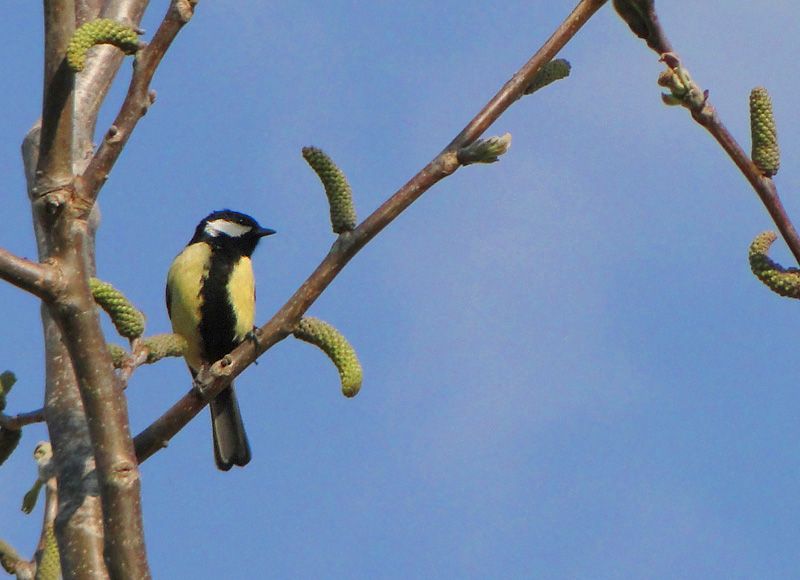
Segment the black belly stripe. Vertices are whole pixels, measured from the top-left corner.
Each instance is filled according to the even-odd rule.
[[[210,363],[216,362],[230,352],[236,345],[234,340],[235,334],[236,319],[233,308],[230,303],[227,285],[234,267],[240,256],[216,249],[212,254],[207,278],[200,292],[203,302],[200,310],[201,318],[198,330],[202,341],[203,351],[203,359]]]

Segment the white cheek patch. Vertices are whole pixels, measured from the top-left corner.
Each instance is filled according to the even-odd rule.
[[[246,234],[252,230],[252,227],[222,219],[218,219],[207,223],[204,229],[207,234],[213,237],[216,237],[220,234],[224,234],[230,237],[239,237]]]

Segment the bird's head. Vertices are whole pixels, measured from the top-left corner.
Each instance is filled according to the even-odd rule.
[[[204,242],[210,245],[215,249],[227,250],[235,252],[245,256],[250,256],[261,238],[276,233],[271,229],[261,227],[256,220],[245,214],[227,209],[213,212],[204,218],[198,225],[190,243]]]

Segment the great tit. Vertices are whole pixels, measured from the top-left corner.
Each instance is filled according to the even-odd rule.
[[[168,273],[166,291],[167,308],[174,332],[184,337],[189,345],[185,357],[193,378],[203,368],[221,359],[252,333],[255,309],[255,282],[250,257],[262,237],[274,234],[274,230],[261,227],[256,220],[245,214],[229,210],[212,212],[199,223],[192,238],[182,252],[173,261]],[[251,452],[232,383],[210,402],[215,460],[218,468],[227,472],[233,465],[244,466],[251,460]]]

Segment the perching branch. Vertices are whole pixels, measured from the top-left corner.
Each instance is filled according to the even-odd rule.
[[[257,341],[246,341],[237,347],[229,356],[213,365],[209,372],[199,374],[197,379],[202,385],[203,397],[194,388],[187,393],[165,413],[135,438],[137,457],[141,463],[160,449],[207,404],[207,400],[214,397],[259,356],[291,333],[302,316],[358,251],[432,186],[453,173],[460,167],[457,152],[475,141],[524,93],[541,67],[553,59],[558,52],[607,0],[581,0],[573,11],[534,55],[498,92],[454,139],[437,156],[351,232],[340,234],[330,251],[317,268],[270,321],[256,331]]]
[[[76,181],[76,187],[79,197],[91,204],[95,201],[100,190],[136,126],[155,99],[155,94],[149,91],[150,83],[161,60],[182,27],[191,19],[197,0],[172,0],[166,15],[150,43],[138,52],[134,65],[134,71],[127,95],[115,120],[85,171]]]

